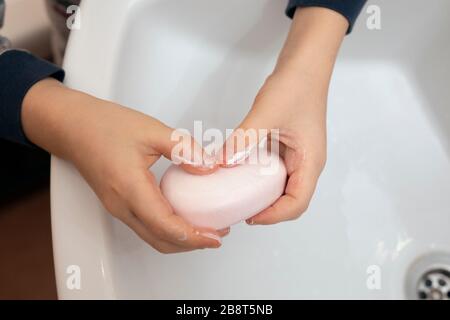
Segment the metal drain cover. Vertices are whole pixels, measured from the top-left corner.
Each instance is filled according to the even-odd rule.
[[[425,300],[450,300],[450,254],[436,253],[424,256],[416,260],[409,270],[406,278],[406,282],[405,286],[406,290],[406,298],[416,300],[416,299]]]
[[[450,300],[450,272],[446,270],[442,269],[436,269],[428,272],[421,277],[418,283],[417,288],[417,298],[424,300],[426,299],[431,300]]]

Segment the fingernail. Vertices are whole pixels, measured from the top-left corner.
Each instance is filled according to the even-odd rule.
[[[173,156],[172,158],[172,162],[176,165],[185,164],[190,165],[198,169],[203,170],[208,170],[213,169],[216,165],[216,159],[210,156],[207,155],[202,158],[204,159],[196,159],[193,161],[184,157],[177,156]]]
[[[239,164],[247,158],[250,153],[250,151],[248,150],[245,150],[237,152],[229,157],[227,157],[225,161],[225,165],[231,166],[233,165],[237,165]]]
[[[248,225],[254,225],[255,223],[253,219],[247,219],[246,222]]]
[[[222,239],[217,235],[211,233],[205,232],[203,232],[199,234],[202,235],[200,236],[206,237],[210,239],[212,239],[216,241],[221,245],[222,243]]]
[[[193,163],[192,161],[188,159],[181,156],[175,155],[173,155],[172,158],[172,163],[176,165],[187,164],[192,165]]]
[[[194,164],[194,166],[200,169],[210,169],[214,168],[216,164],[216,160],[215,157],[213,157],[207,154],[204,154],[202,158],[202,159],[198,165]]]
[[[231,228],[230,227],[223,229],[217,231],[220,233],[222,233],[226,235],[230,233]]]
[[[225,161],[225,165],[230,166],[238,165],[245,161],[255,150],[258,146],[259,145],[258,143],[254,143],[249,145],[242,150],[235,153],[229,156],[227,154]]]
[[[237,152],[231,156],[226,158],[225,164],[228,165],[234,165],[238,164],[243,161],[246,157],[247,152],[246,154],[245,150],[243,151]]]

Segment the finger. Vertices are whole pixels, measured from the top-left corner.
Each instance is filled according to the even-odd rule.
[[[140,238],[146,242],[151,246],[158,251],[162,253],[171,253],[189,251],[185,248],[180,247],[172,244],[166,241],[159,239],[150,232],[139,220],[136,215],[129,210],[125,203],[118,201],[111,206],[115,210],[107,210],[113,214],[113,216],[120,220],[136,233]]]
[[[130,196],[128,205],[138,218],[146,227],[148,230],[158,238],[178,246],[189,249],[213,248],[217,248],[221,246],[221,237],[217,231],[203,228],[195,228],[180,217],[174,214],[172,209],[158,187],[153,185],[150,181],[141,181],[135,186],[134,191]]]
[[[140,222],[136,215],[128,209],[126,205],[119,201],[118,203],[114,205],[114,212],[113,216],[120,220],[136,233],[140,238],[146,242],[151,246],[158,251],[162,253],[171,253],[188,251],[187,249],[180,247],[174,245],[166,241],[159,239],[146,229],[144,225]]]
[[[208,154],[195,140],[189,133],[187,130],[179,129],[175,130],[162,124],[162,129],[157,132],[152,138],[155,142],[153,144],[156,150],[174,163],[181,166],[182,169],[192,174],[201,175],[210,174],[218,169],[215,157]]]
[[[247,223],[251,225],[267,225],[296,219],[302,215],[308,208],[316,187],[321,170],[317,170],[312,166],[305,164],[294,170],[289,176],[284,195],[277,200],[274,204],[253,217],[247,220]]]
[[[225,237],[230,234],[231,229],[229,226],[228,228],[222,229],[217,231],[218,235],[223,238],[224,237]]]
[[[166,253],[164,254],[183,252],[189,251],[188,249],[177,246],[170,243],[166,241],[159,239],[150,233],[144,225],[139,220],[133,213],[129,212],[126,218],[122,220],[125,224],[137,234],[140,238],[146,242],[156,250],[161,253]]]
[[[191,251],[190,249],[178,246],[163,240],[160,240],[150,233],[143,223],[139,221],[139,219],[134,214],[130,212],[127,218],[122,221],[128,225],[139,237],[151,246],[156,250],[161,253],[167,254],[184,252]]]
[[[257,148],[267,142],[269,143],[269,136],[276,131],[270,122],[259,114],[252,112],[251,111],[239,126],[238,126],[228,138],[222,147],[217,153],[216,158],[219,164],[224,167],[232,167],[245,162],[245,160],[251,156]]]

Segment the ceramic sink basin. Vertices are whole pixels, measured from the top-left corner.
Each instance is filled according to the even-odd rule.
[[[435,267],[448,268],[450,252],[450,58],[448,32],[450,25],[450,1],[432,0],[425,7],[420,0],[380,0],[367,3],[381,8],[381,30],[371,30],[365,24],[370,15],[364,9],[352,34],[346,38],[333,76],[329,99],[328,135],[329,139],[329,159],[308,212],[298,221],[265,227],[235,226],[221,249],[173,255],[161,255],[138,238],[133,232],[107,214],[93,192],[71,164],[56,158],[52,159],[52,222],[55,263],[59,297],[63,299],[112,298],[162,299],[167,298],[255,299],[260,298],[327,298],[393,299],[414,298],[413,291],[421,274]],[[200,0],[98,0],[82,2],[82,28],[72,33],[65,61],[68,86],[120,103],[158,118],[172,127],[192,129],[195,120],[202,120],[205,127],[223,129],[235,127],[247,112],[259,88],[272,69],[290,24],[284,13],[285,1],[272,0],[222,1]],[[78,267],[81,277],[81,289],[66,286],[74,266]],[[170,163],[161,160],[152,170],[159,179]]]

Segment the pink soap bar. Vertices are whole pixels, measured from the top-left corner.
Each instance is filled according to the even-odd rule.
[[[161,188],[162,192],[173,208],[176,214],[182,217],[195,226],[206,227],[218,230],[223,229],[253,216],[274,203],[284,192],[287,175],[284,162],[275,154],[269,154],[270,166],[267,166],[268,162],[264,161],[265,165],[261,164],[242,164],[232,168],[221,168],[211,175],[199,176],[187,173],[178,166],[172,165],[165,173],[161,181]]]

